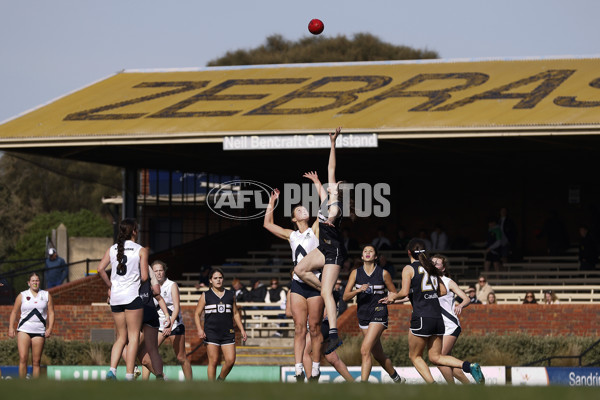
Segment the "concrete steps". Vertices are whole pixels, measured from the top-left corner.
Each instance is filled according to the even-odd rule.
[[[293,339],[289,338],[261,338],[257,339],[248,339],[245,345],[236,347],[236,365],[293,365],[294,361],[293,348]]]

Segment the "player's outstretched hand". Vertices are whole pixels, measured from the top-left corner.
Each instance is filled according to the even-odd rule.
[[[341,127],[337,127],[339,128],[336,128],[335,132],[329,133],[330,141],[331,139],[332,144],[335,144],[335,142],[337,138],[341,133]]]
[[[303,174],[303,177],[307,178],[314,182],[320,182],[318,175],[316,171],[310,171]]]

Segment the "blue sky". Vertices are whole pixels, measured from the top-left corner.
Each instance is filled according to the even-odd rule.
[[[0,122],[123,69],[200,67],[229,50],[248,49],[261,45],[269,35],[280,34],[292,41],[308,35],[307,24],[311,18],[321,18],[326,25],[323,35],[334,36],[342,34],[351,37],[354,33],[369,32],[390,43],[437,51],[442,58],[526,57],[535,56],[597,55],[600,32],[597,17],[600,13],[600,1],[590,0],[421,0],[417,1],[391,0],[313,0],[297,1],[275,0],[232,1],[150,0],[0,0]]]

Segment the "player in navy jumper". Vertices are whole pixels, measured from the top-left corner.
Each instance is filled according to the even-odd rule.
[[[391,361],[384,352],[380,340],[382,333],[388,326],[388,314],[387,305],[379,302],[386,297],[386,290],[395,294],[396,289],[388,272],[376,264],[377,256],[377,251],[372,245],[368,245],[363,248],[362,255],[363,265],[351,272],[342,298],[346,302],[357,296],[357,315],[363,338],[361,349],[362,362],[361,367],[361,381],[367,382],[372,368],[371,354],[386,371],[394,382],[402,383],[403,379],[396,372]]]
[[[333,294],[333,288],[338,277],[342,265],[346,256],[346,252],[340,230],[343,207],[342,191],[340,187],[340,182],[336,181],[336,140],[342,131],[339,126],[335,132],[329,134],[331,145],[328,167],[328,189],[322,187],[319,191],[319,196],[322,204],[319,213],[319,247],[309,253],[296,265],[294,272],[305,282],[320,291],[324,301],[326,313],[330,324],[330,329],[325,354],[329,354],[343,343],[338,336],[337,323],[337,306]],[[313,272],[311,272],[322,268],[322,273],[320,282]]]
[[[435,383],[427,364],[422,357],[424,349],[428,347],[428,357],[435,365],[443,365],[455,368],[462,368],[464,372],[470,373],[477,383],[485,383],[479,364],[459,360],[449,355],[442,355],[442,338],[445,331],[445,327],[439,301],[439,297],[447,294],[447,290],[441,281],[442,272],[437,269],[426,254],[424,242],[418,239],[412,239],[407,247],[410,264],[405,266],[402,272],[402,283],[401,290],[396,293],[389,293],[387,297],[380,301],[388,303],[409,296],[413,309],[408,339],[409,351],[409,357],[417,370],[427,383]]]
[[[207,374],[209,380],[214,381],[216,377],[216,370],[219,359],[219,349],[222,350],[224,362],[217,380],[225,380],[234,365],[236,357],[234,320],[242,335],[242,341],[246,341],[247,337],[235,299],[234,292],[223,287],[224,274],[220,268],[213,268],[209,274],[210,288],[202,294],[198,302],[194,315],[199,338],[207,344],[208,365]]]

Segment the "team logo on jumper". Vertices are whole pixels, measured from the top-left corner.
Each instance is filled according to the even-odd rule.
[[[250,180],[235,180],[221,183],[209,191],[206,201],[209,208],[218,215],[229,219],[240,220],[247,220],[263,218],[265,214],[269,200],[270,195],[273,191],[273,188],[261,182]]]
[[[219,304],[218,303],[217,308],[218,313],[225,313],[225,309],[226,309],[224,304]]]

